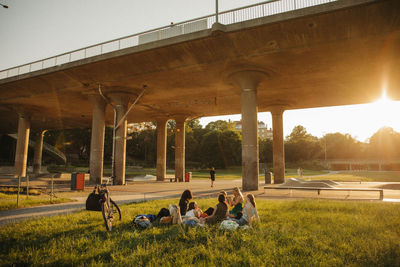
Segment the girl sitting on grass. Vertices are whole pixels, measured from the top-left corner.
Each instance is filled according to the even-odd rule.
[[[203,213],[201,209],[199,208],[196,202],[190,202],[189,205],[188,211],[187,211],[185,216],[189,217],[193,217],[200,218]]]
[[[201,218],[201,223],[212,224],[214,224],[222,222],[228,215],[228,204],[226,203],[226,199],[224,195],[223,194],[219,194],[218,196],[218,200],[219,202],[215,207],[213,212],[212,215],[205,218]]]
[[[188,189],[182,193],[182,194],[181,198],[179,202],[180,212],[182,216],[186,215],[186,213],[188,209],[189,202],[192,198],[193,199],[192,191]]]
[[[238,214],[242,212],[243,206],[243,196],[239,188],[237,187],[236,186],[233,190],[233,193],[234,197],[230,202],[228,199],[229,204],[234,207],[233,208],[230,212],[229,210],[229,217],[234,218],[235,218],[239,215]]]
[[[232,220],[236,222],[241,226],[248,224],[250,226],[252,226],[252,223],[254,219],[260,220],[256,206],[255,198],[253,194],[247,194],[246,198],[245,199],[245,204],[243,210],[243,216],[239,219],[237,219],[233,218]]]

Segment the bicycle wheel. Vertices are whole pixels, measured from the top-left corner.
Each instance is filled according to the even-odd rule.
[[[119,216],[119,220],[121,220],[121,212],[119,206],[111,199],[110,198],[111,207],[112,205],[113,214],[117,214],[118,212]]]
[[[110,208],[107,202],[108,201],[102,201],[101,205],[103,218],[105,222],[105,224],[107,231],[111,231],[112,230],[112,226],[113,212],[112,208]]]

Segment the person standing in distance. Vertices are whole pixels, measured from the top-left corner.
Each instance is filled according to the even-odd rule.
[[[215,169],[213,166],[210,171],[211,186],[212,187],[213,187],[215,179]]]

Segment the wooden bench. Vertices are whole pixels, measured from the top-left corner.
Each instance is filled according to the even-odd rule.
[[[380,195],[379,200],[383,200],[383,189],[360,188],[331,188],[311,187],[277,187],[268,186],[264,187],[264,192],[265,190],[266,189],[287,190],[313,190],[318,192],[318,195],[320,195],[320,192],[323,191],[348,191],[348,192],[352,191],[371,192],[379,192]]]

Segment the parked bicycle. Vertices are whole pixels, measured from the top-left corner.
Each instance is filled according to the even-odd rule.
[[[102,215],[104,220],[107,231],[112,231],[112,223],[115,217],[121,220],[121,213],[120,209],[116,203],[111,199],[109,191],[106,184],[95,185],[93,192],[88,196],[86,203],[86,210],[102,211]]]

